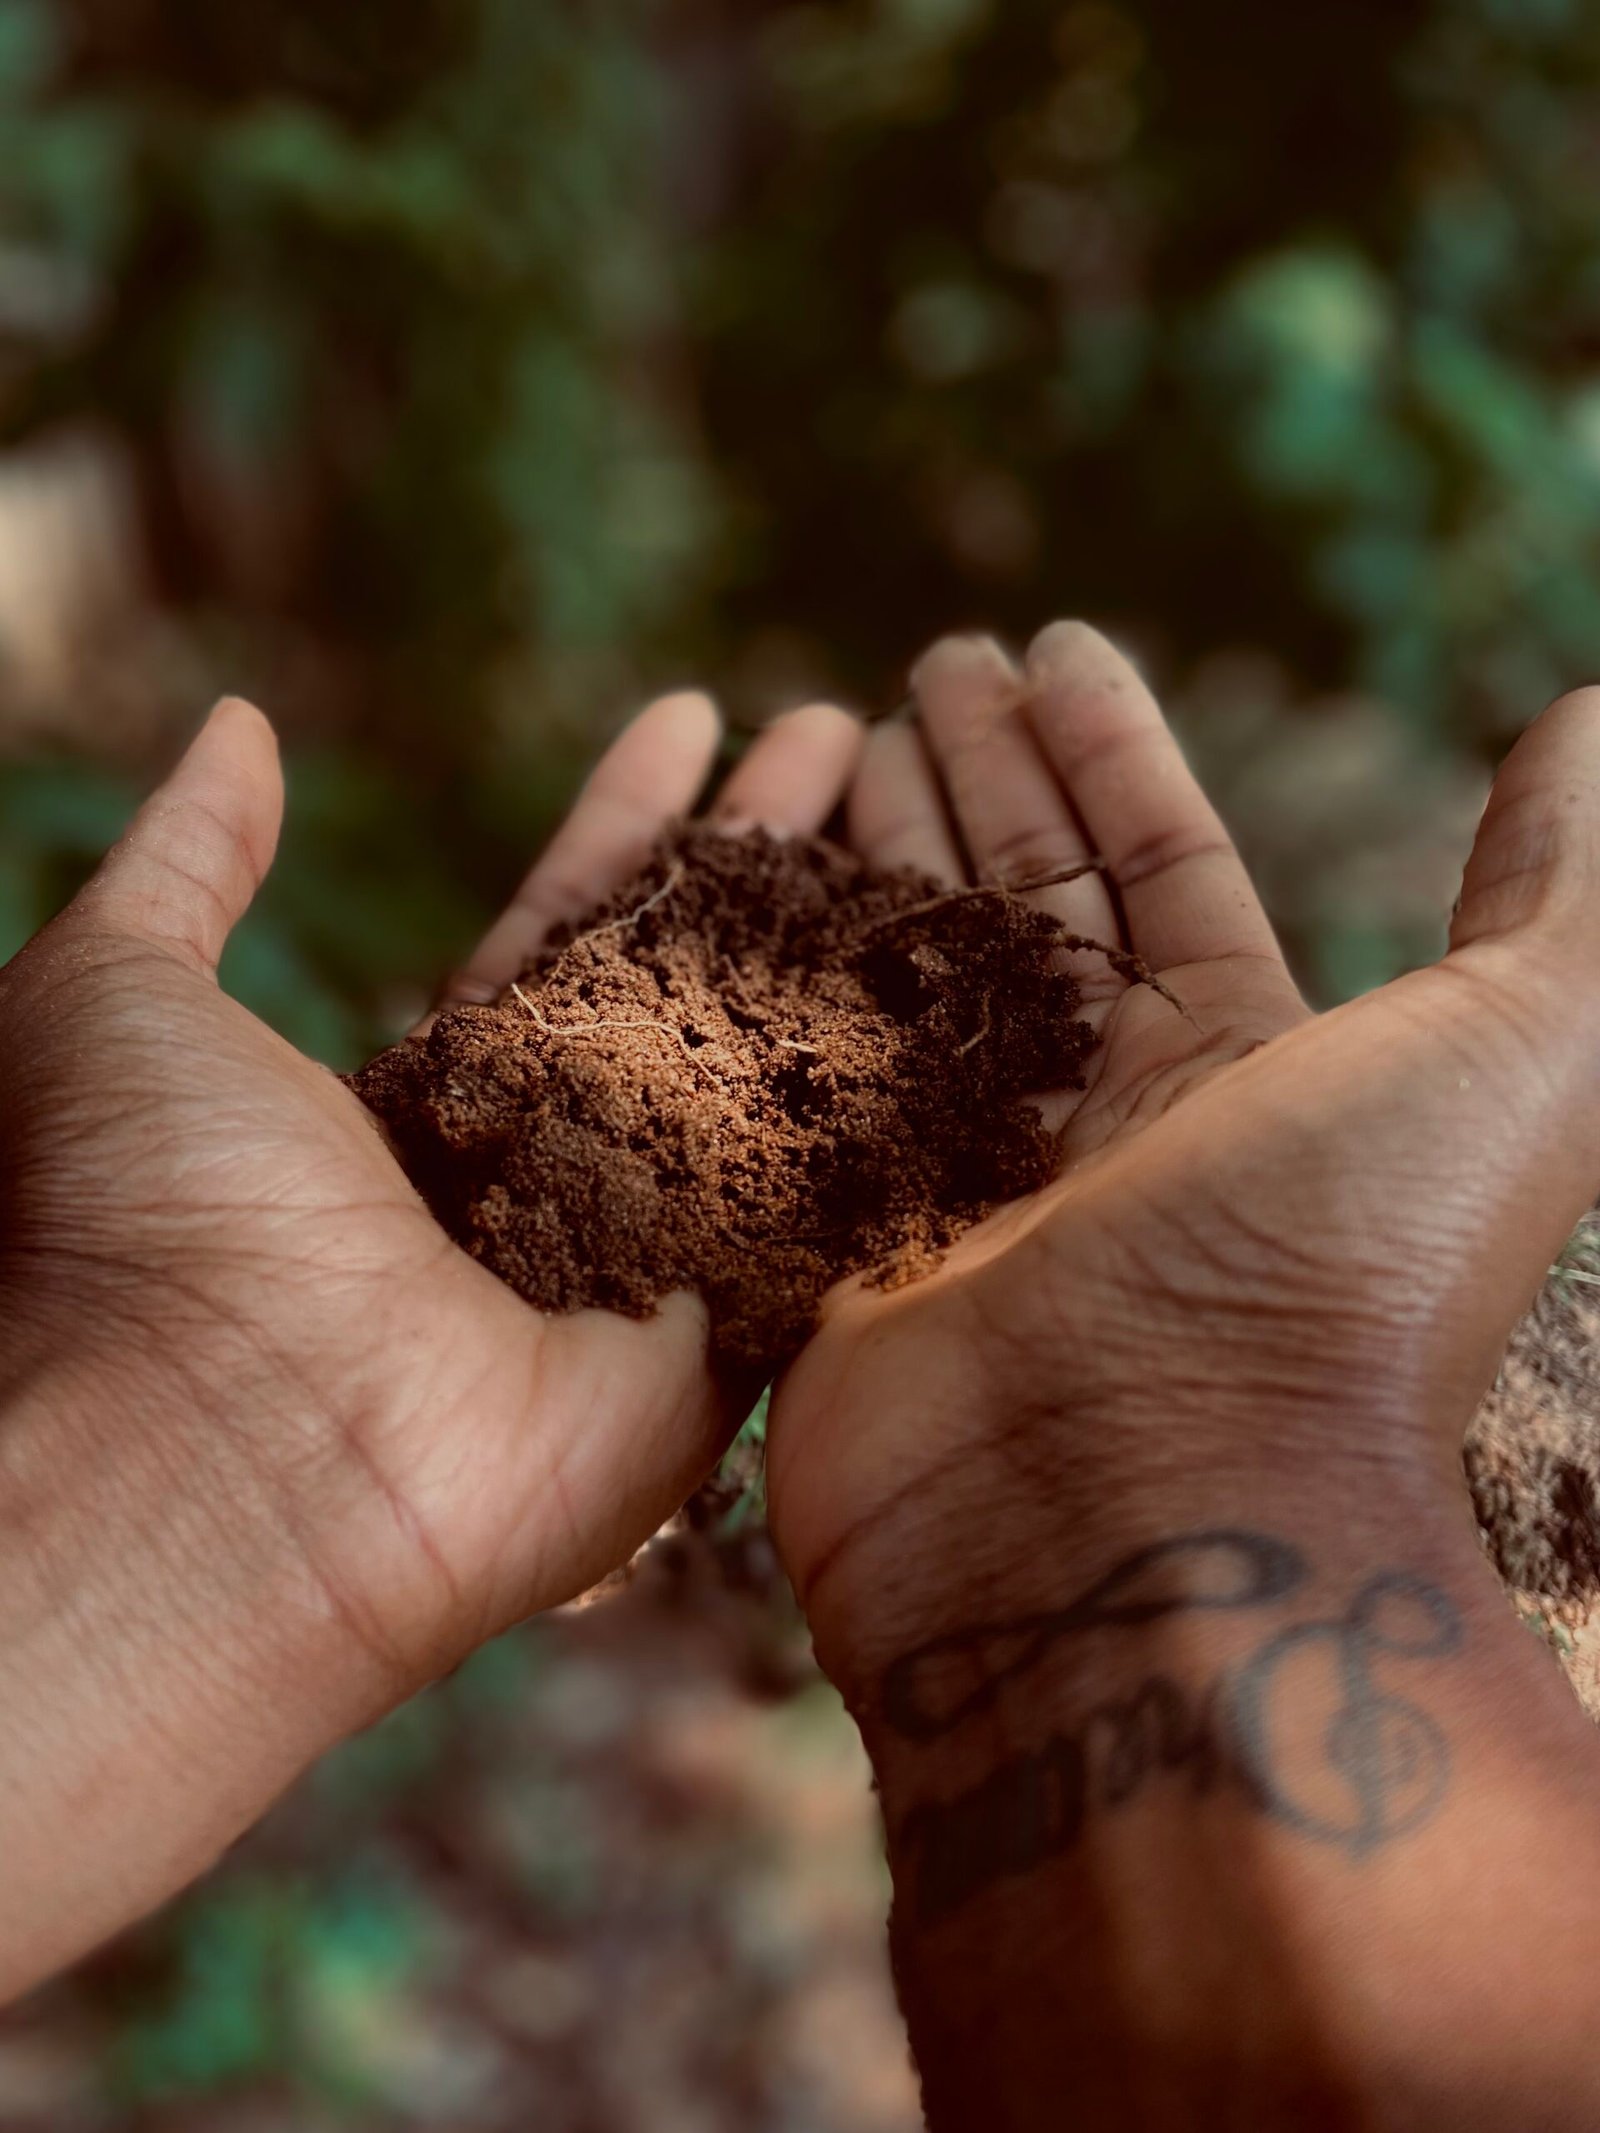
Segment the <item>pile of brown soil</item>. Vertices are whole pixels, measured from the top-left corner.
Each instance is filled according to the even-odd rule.
[[[556,938],[498,1005],[446,1011],[425,1039],[391,1049],[354,1077],[353,1087],[388,1128],[405,1166],[447,1232],[539,1308],[558,1312],[596,1304],[641,1317],[673,1289],[697,1289],[709,1304],[716,1348],[728,1360],[771,1369],[805,1339],[825,1289],[851,1271],[892,1283],[928,1270],[951,1240],[1000,1202],[1041,1187],[1056,1169],[1056,1149],[1026,1095],[1079,1085],[1094,1035],[1078,1017],[1079,987],[1062,965],[1060,926],[1004,890],[950,893],[915,873],[882,874],[825,842],[727,836],[690,826],[663,842],[645,871],[598,912]]]

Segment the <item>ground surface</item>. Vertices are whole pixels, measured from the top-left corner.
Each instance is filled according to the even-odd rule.
[[[1474,1422],[1466,1447],[1467,1471],[1487,1549],[1525,1620],[1549,1640],[1590,1715],[1600,1722],[1600,1219],[1598,1214],[1581,1226],[1511,1345],[1496,1387]]]
[[[311,1775],[199,1892],[0,2023],[0,2133],[814,2133],[912,2133],[921,2123],[882,1946],[887,1891],[865,1762],[842,1708],[810,1668],[804,1636],[768,1574],[760,1538],[738,1551],[735,1583],[708,1550],[664,1548],[621,1595],[520,1631]]]

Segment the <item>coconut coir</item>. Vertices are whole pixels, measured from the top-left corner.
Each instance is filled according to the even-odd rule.
[[[825,1289],[852,1271],[892,1284],[930,1269],[945,1246],[999,1203],[1042,1186],[1056,1170],[1056,1147],[1025,1096],[1078,1085],[1094,1035],[1076,1015],[1080,989],[1062,963],[1059,925],[1003,891],[953,896],[915,872],[881,873],[824,841],[734,837],[691,825],[665,839],[642,874],[593,915],[555,936],[498,1005],[446,1010],[426,1038],[393,1047],[352,1079],[355,1090],[387,1127],[405,1167],[449,1235],[535,1305],[551,1312],[596,1305],[641,1317],[674,1289],[698,1290],[709,1307],[715,1348],[726,1360],[771,1369],[803,1343]]]

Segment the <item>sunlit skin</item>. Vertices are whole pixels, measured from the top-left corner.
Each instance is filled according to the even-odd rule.
[[[1596,1954],[1585,1891],[1598,1828],[1589,1737],[1553,1671],[1507,1615],[1475,1553],[1454,1451],[1513,1321],[1600,1184],[1600,990],[1591,943],[1600,873],[1600,693],[1568,697],[1531,728],[1497,781],[1443,963],[1321,1018],[1301,1002],[1238,858],[1134,669],[1094,631],[1059,624],[1017,666],[985,640],[948,641],[916,670],[917,722],[862,729],[827,705],[791,714],[749,754],[717,804],[723,821],[813,830],[848,790],[851,841],[878,862],[1015,882],[1098,857],[1105,870],[1037,895],[1069,930],[1139,954],[1183,1007],[1079,958],[1101,1043],[1084,1090],[1044,1097],[1063,1138],[1060,1181],[969,1235],[931,1279],[891,1294],[847,1282],[776,1393],[769,1446],[773,1529],[829,1669],[861,1716],[890,1820],[956,1779],[889,1742],[875,1712],[884,1669],[910,1646],[966,1623],[1055,1605],[1120,1553],[1194,1524],[1258,1522],[1293,1539],[1330,1583],[1403,1558],[1450,1591],[1475,1655],[1431,1704],[1461,1781],[1439,1828],[1352,1887],[1280,1834],[1256,1834],[1259,1901],[1231,1837],[1225,1902],[1212,1902],[1183,1827],[1131,1814],[1095,1857],[1096,1908],[1053,1869],[961,1922],[947,1943],[899,1954],[935,2126],[1056,2126],[1060,2091],[1112,2100],[1159,2035],[1225,2061],[1242,2018],[1221,1977],[1313,2005],[1318,2048],[1356,2093],[1493,2095],[1485,2070],[1556,2058],[1541,2123],[1583,2125],[1574,2074]],[[542,1321],[442,1238],[355,1100],[216,989],[216,958],[269,864],[282,804],[271,730],[247,706],[225,705],[85,894],[0,977],[5,1220],[0,1488],[16,1554],[0,1604],[0,1799],[8,1872],[0,1892],[0,1989],[17,1990],[183,1885],[320,1751],[523,1614],[570,1597],[627,1556],[708,1468],[737,1413],[706,1374],[703,1311],[681,1296],[643,1325],[593,1313]],[[492,997],[553,925],[607,894],[703,788],[718,736],[710,704],[679,696],[646,711],[606,759],[531,878],[444,996]],[[1518,2002],[1490,1958],[1513,1889],[1570,1983]],[[1127,2124],[1188,2124],[1155,2090]],[[1202,1909],[1173,1933],[1176,1874]],[[1215,1665],[1180,1639],[1162,1663]],[[1002,1717],[1024,1734],[1048,1702]]]
[[[0,1687],[14,1683],[0,1740],[0,1775],[13,1789],[0,1908],[0,1986],[12,1987],[69,1956],[203,1867],[313,1754],[425,1683],[508,1623],[576,1595],[629,1557],[704,1475],[739,1417],[707,1372],[703,1307],[680,1295],[644,1324],[601,1312],[544,1320],[443,1237],[356,1098],[218,989],[217,958],[271,862],[284,802],[274,737],[258,711],[226,702],[86,890],[0,977],[0,1177],[3,1183],[0,1481],[7,1529],[31,1540],[0,1595]],[[611,750],[505,914],[444,988],[446,999],[485,999],[506,984],[554,923],[588,909],[635,869],[664,825],[698,801],[720,742],[708,699],[680,694],[647,709]],[[780,719],[746,755],[717,802],[721,819],[813,831],[840,801],[860,751],[860,726],[819,705]],[[58,1681],[123,1672],[130,1627],[141,1652],[127,1704],[95,1694],[90,1725],[53,1695],[35,1723],[23,1673],[38,1637]],[[65,1883],[51,1831],[63,1797],[97,1802],[112,1783],[122,1796],[104,1831],[111,1875],[84,1819]],[[194,1756],[215,1757],[216,1787],[194,1783]]]
[[[945,643],[917,671],[921,724],[875,733],[852,795],[851,831],[865,853],[963,877],[953,823],[979,877],[1031,878],[1098,852],[1119,891],[1127,938],[1184,1005],[1087,975],[1104,1041],[1084,1091],[1055,1098],[1065,1166],[1056,1185],[969,1235],[931,1279],[888,1295],[848,1284],[777,1394],[768,1441],[772,1526],[827,1666],[862,1721],[890,1834],[896,1963],[933,2133],[1055,2133],[1055,2128],[1591,2128],[1600,2112],[1592,2045],[1600,1938],[1600,1755],[1557,1669],[1512,1618],[1476,1546],[1458,1464],[1461,1436],[1517,1318],[1600,1185],[1600,691],[1561,701],[1519,743],[1495,784],[1442,963],[1320,1018],[1298,998],[1240,862],[1135,670],[1092,630],[1062,625],[1039,638],[1020,671],[987,642]],[[952,1633],[1041,1619],[1122,1562],[1186,1532],[1247,1527],[1308,1565],[1305,1592],[1266,1617],[1186,1615],[1026,1658],[976,1718],[929,1742],[905,1737],[885,1700],[885,1668]],[[1224,1777],[1203,1793],[1160,1769],[1149,1717],[1130,1734],[1130,1695],[1158,1693],[1191,1724],[1252,1663],[1273,1668],[1257,1721],[1276,1799],[1314,1802],[1333,1828],[1371,1808],[1371,1843],[1315,1842]],[[1388,1605],[1376,1643],[1317,1630],[1281,1664],[1271,1638],[1296,1621],[1334,1623],[1395,1578],[1428,1601]],[[1041,894],[1071,931],[1116,941],[1117,912],[1101,878]],[[968,1896],[929,1925],[919,1909],[930,1855]],[[1089,1773],[1081,1824],[1048,1773],[1069,1750]],[[959,1803],[959,1833],[931,1856],[925,1818]],[[1144,1759],[1119,1779],[1107,1759],[1118,1727]],[[1422,1826],[1386,1837],[1427,1779]],[[983,1646],[1002,1667],[1031,1645],[1002,1635]]]
[[[1020,670],[990,641],[955,639],[935,647],[915,674],[922,725],[874,732],[851,797],[851,837],[868,857],[966,879],[952,822],[980,879],[1029,879],[1098,854],[1120,895],[1129,945],[1181,1000],[1185,1012],[1080,960],[1103,1038],[1083,1092],[1053,1099],[1065,1164],[1057,1185],[969,1236],[932,1280],[888,1295],[847,1285],[784,1387],[773,1418],[770,1481],[776,1532],[801,1592],[829,1619],[821,1562],[850,1587],[857,1554],[869,1584],[892,1555],[904,1584],[918,1526],[939,1523],[941,1489],[963,1519],[977,1512],[992,1414],[1026,1411],[1041,1384],[1064,1387],[1076,1412],[1134,1430],[1139,1462],[1186,1469],[1251,1427],[1309,1442],[1319,1457],[1421,1462],[1452,1478],[1462,1427],[1490,1380],[1510,1330],[1600,1184],[1600,986],[1592,945],[1600,879],[1600,690],[1566,698],[1532,728],[1503,769],[1476,845],[1446,960],[1327,1015],[1312,1017],[1289,974],[1241,861],[1138,673],[1101,635],[1066,623],[1043,633]],[[1074,932],[1116,943],[1119,921],[1104,879],[1091,875],[1030,897]]]

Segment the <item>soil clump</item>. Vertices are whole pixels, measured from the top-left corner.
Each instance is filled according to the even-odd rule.
[[[448,1234],[537,1307],[557,1313],[595,1305],[642,1317],[674,1289],[704,1296],[721,1358],[770,1371],[804,1342],[825,1289],[852,1272],[892,1285],[928,1271],[956,1237],[1000,1203],[1044,1186],[1057,1170],[1057,1148],[1027,1096],[1080,1085],[1095,1036],[1083,1019],[1060,924],[1004,889],[953,892],[914,872],[881,873],[825,841],[727,835],[688,825],[661,842],[644,871],[595,913],[557,934],[497,1005],[446,1010],[425,1038],[393,1047],[352,1078],[352,1086],[387,1128],[407,1170]]]

